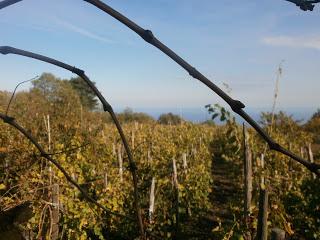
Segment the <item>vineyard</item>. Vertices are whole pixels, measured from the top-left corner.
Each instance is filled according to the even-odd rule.
[[[194,79],[202,83],[221,99],[248,124],[239,124],[232,113],[218,104],[209,104],[205,106],[212,119],[197,125],[171,113],[163,114],[156,120],[144,113],[136,113],[128,109],[121,113],[115,113],[113,108],[83,70],[47,56],[10,46],[0,46],[0,54],[5,55],[18,55],[47,63],[74,73],[78,77],[70,79],[60,79],[49,73],[19,83],[13,92],[0,91],[0,207],[0,239],[179,239],[262,239],[320,239],[320,191],[319,186],[320,168],[319,157],[320,109],[305,124],[282,112],[274,112],[278,93],[278,77],[272,111],[261,114],[259,123],[247,113],[244,104],[239,100],[232,98],[229,90],[223,90],[153,35],[152,31],[144,28],[100,0],[83,0],[90,5],[112,17],[133,31],[147,43],[155,47],[181,67]],[[64,23],[78,33],[100,41],[104,39],[87,31]],[[312,11],[316,2],[300,2],[295,4],[305,11]],[[22,0],[5,0],[0,2],[0,10],[23,1]],[[32,86],[28,91],[16,91],[19,86],[31,82]],[[309,47],[315,43],[311,42],[302,46]],[[279,77],[282,70],[279,66]]]
[[[184,121],[162,124],[142,114],[118,115],[131,148],[137,169],[139,199],[146,235],[150,239],[248,239],[257,235],[259,210],[258,206],[260,187],[269,191],[268,230],[276,227],[284,230],[290,239],[316,239],[320,237],[319,179],[301,165],[278,153],[267,151],[265,143],[250,127],[244,134],[242,125],[238,125],[232,115],[221,106],[209,106],[212,113],[222,121],[222,126],[211,123],[195,124]],[[129,162],[121,140],[109,117],[102,112],[89,110],[88,104],[68,82],[56,78],[49,74],[44,74],[37,80],[33,81],[33,87],[28,92],[18,92],[10,106],[9,115],[35,137],[41,145],[93,199],[105,207],[108,212],[91,203],[65,178],[64,174],[47,161],[31,143],[15,129],[5,123],[1,123],[0,141],[1,175],[0,191],[1,211],[1,239],[19,239],[22,235],[27,239],[131,239],[140,237],[137,229]],[[272,136],[276,141],[310,160],[317,160],[316,150],[317,136],[315,131],[319,117],[315,114],[314,119],[303,126],[281,112],[274,116]],[[244,159],[250,155],[252,160],[252,198],[249,209],[244,210],[245,196]],[[11,93],[1,92],[0,99],[1,107],[0,112],[6,112]],[[271,114],[265,112],[260,119],[266,131],[271,131]]]

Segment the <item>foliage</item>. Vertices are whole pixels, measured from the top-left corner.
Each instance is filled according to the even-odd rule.
[[[125,153],[115,127],[107,122],[106,114],[81,110],[81,102],[76,92],[65,82],[48,75],[43,77],[27,92],[18,93],[13,103],[10,115],[16,118],[19,123],[30,131],[38,140],[68,172],[84,188],[103,205],[113,211],[128,217],[122,218],[104,213],[99,209],[85,201],[75,188],[68,183],[62,174],[43,160],[28,141],[14,129],[4,123],[0,123],[0,160],[4,163],[0,169],[0,200],[1,210],[5,210],[26,201],[32,202],[34,216],[25,224],[19,225],[39,237],[49,237],[51,222],[51,214],[54,208],[50,203],[52,191],[51,182],[59,185],[60,216],[59,227],[64,239],[120,239],[138,235],[134,214],[132,185]],[[140,198],[145,221],[148,231],[165,239],[170,239],[174,232],[176,217],[173,207],[176,203],[172,181],[172,159],[176,158],[179,184],[179,211],[182,217],[189,211],[194,219],[210,209],[209,194],[211,190],[211,157],[207,147],[211,137],[205,133],[212,127],[189,124],[184,124],[174,127],[153,123],[131,123],[124,124],[124,129],[131,144],[138,169]],[[149,199],[151,180],[154,176],[156,180],[156,197],[154,214],[149,220]],[[119,177],[118,150],[123,157],[123,180]],[[184,169],[182,154],[187,156],[188,168]],[[49,115],[51,142],[48,136],[47,116]],[[180,224],[183,229],[186,223],[182,218]],[[0,104],[5,107],[7,98]]]
[[[98,101],[95,94],[87,84],[84,80],[79,77],[75,77],[77,78],[71,78],[69,81],[69,82],[73,88],[78,94],[80,98],[82,106],[90,110],[92,110],[96,109],[98,102]]]
[[[309,121],[304,125],[304,129],[308,132],[313,136],[314,143],[319,144],[320,144],[320,111],[318,108],[317,112],[315,112]]]
[[[141,113],[133,112],[133,110],[129,108],[125,108],[123,112],[117,114],[117,116],[120,122],[123,123],[130,123],[134,122],[141,123],[152,123],[155,121],[152,117],[145,113]]]
[[[284,200],[286,204],[285,205],[285,211],[289,214],[289,218],[293,223],[297,230],[294,239],[300,239],[304,237],[307,239],[320,239],[320,190],[319,186],[320,182],[319,179],[306,178],[299,187],[298,189],[293,189],[286,195]]]
[[[176,125],[181,124],[184,120],[178,115],[176,115],[172,113],[168,113],[164,114],[161,114],[159,117],[158,122],[159,124],[172,125]]]
[[[266,143],[249,127],[249,142],[253,155],[253,183],[252,221],[248,227],[242,221],[243,196],[236,193],[228,203],[234,218],[233,223],[223,224],[204,234],[201,219],[209,214],[212,207],[211,197],[220,192],[212,192],[212,171],[215,167],[211,159],[227,162],[228,168],[227,175],[239,189],[243,188],[243,143],[242,128],[231,113],[219,105],[206,106],[214,119],[219,118],[225,125],[203,124],[192,124],[181,120],[176,122],[178,116],[166,114],[164,124],[159,124],[146,115],[126,110],[118,115],[123,125],[126,136],[130,143],[137,166],[139,180],[138,185],[141,205],[147,232],[165,239],[173,239],[178,224],[185,237],[191,235],[198,231],[208,238],[219,239],[241,239],[249,229],[253,234],[256,228],[258,194],[262,175],[270,192],[269,218],[270,226],[283,228],[292,239],[302,238],[317,239],[319,235],[319,194],[318,190],[319,180],[314,180],[311,175],[300,165],[277,153],[266,150]],[[60,210],[59,229],[61,239],[121,239],[134,238],[138,236],[133,203],[133,193],[126,155],[116,129],[111,123],[107,114],[84,108],[77,92],[67,81],[63,81],[49,74],[43,74],[40,79],[34,82],[30,91],[17,93],[9,113],[13,117],[37,138],[40,143],[92,197],[109,209],[126,216],[122,218],[111,214],[107,214],[84,200],[83,196],[68,182],[60,172],[41,158],[33,146],[14,129],[0,122],[0,215],[26,202],[32,203],[33,217],[26,223],[19,223],[19,228],[33,232],[36,238],[48,238],[51,230],[51,214],[55,209],[52,203],[53,184],[59,185],[59,206]],[[279,112],[273,116],[269,113],[264,113],[261,120],[264,128],[277,142],[306,157],[305,145],[312,141],[312,137],[300,124],[284,113]],[[154,212],[150,215],[149,210],[150,187],[153,178],[156,179]],[[0,112],[5,111],[10,95],[6,92],[0,92]],[[173,158],[176,162],[178,175],[178,196],[173,181]],[[119,168],[119,155],[123,160],[123,174],[121,178]],[[261,154],[264,154],[265,168],[261,163]],[[272,116],[275,120],[271,127]],[[190,222],[194,224],[190,230]]]
[[[268,151],[266,144],[252,129],[248,129],[249,133],[249,143],[253,156],[253,175],[254,177],[252,211],[252,219],[255,219],[249,227],[251,231],[256,228],[258,211],[258,196],[262,175],[265,179],[265,184],[268,188],[270,193],[269,200],[269,219],[270,227],[279,227],[285,230],[292,239],[317,239],[319,226],[319,193],[315,189],[319,181],[310,180],[310,173],[302,166],[282,155],[276,152]],[[211,150],[215,158],[218,158],[232,163],[233,167],[229,169],[233,174],[227,174],[235,178],[240,182],[244,182],[241,169],[243,165],[243,139],[241,127],[235,122],[235,118],[227,111],[222,107],[218,105],[206,105],[214,120],[219,117],[221,121],[225,121],[225,126],[219,126],[217,130],[220,131],[215,137],[211,143]],[[293,120],[292,116],[288,116],[284,112],[280,112],[273,115],[270,113],[262,113],[260,122],[262,123],[265,130],[279,143],[294,152],[302,154],[302,157],[307,158],[306,144],[313,142],[310,133],[305,132],[299,121]],[[236,196],[231,203],[236,218],[234,227],[227,225],[221,230],[226,233],[221,236],[227,236],[231,227],[234,238],[237,234],[241,235],[249,229],[243,224],[242,217],[243,212],[242,210],[243,196]],[[265,168],[262,168],[261,161],[262,153],[264,156]],[[274,120],[271,127],[272,117]]]

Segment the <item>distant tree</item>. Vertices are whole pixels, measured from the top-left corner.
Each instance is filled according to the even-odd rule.
[[[320,144],[320,109],[318,109],[312,116],[309,120],[304,126],[304,129],[308,132],[309,132],[313,135],[313,139],[315,143]]]
[[[85,82],[79,77],[75,77],[77,78],[71,78],[69,82],[73,88],[78,94],[80,98],[82,105],[83,106],[90,110],[92,110],[96,109],[98,102],[98,101],[95,94]]]
[[[54,76],[53,74],[49,73],[43,73],[40,77],[39,79],[32,81],[32,87],[29,93],[36,92],[44,96],[47,101],[52,104],[65,105],[65,104],[74,105],[78,105],[79,103],[79,98],[77,93],[72,86],[68,82]]]
[[[146,123],[150,123],[155,121],[151,116],[145,113],[139,112],[134,112],[131,108],[127,108],[121,113],[117,114],[119,120],[124,123],[133,122]]]
[[[203,125],[215,126],[217,124],[213,121],[215,120],[210,119],[202,122],[200,123]]]
[[[272,124],[275,128],[279,127],[282,131],[286,132],[287,130],[292,129],[298,130],[301,120],[295,120],[292,115],[288,115],[284,112],[283,111],[279,111],[278,113],[273,114],[269,112],[262,112],[260,118],[261,118],[260,122],[264,127],[268,127]]]
[[[320,109],[319,109],[312,115],[311,120],[315,119],[320,118]]]
[[[22,109],[32,109],[37,106],[34,110],[35,114],[38,113],[42,115],[44,114],[48,114],[52,117],[52,121],[60,121],[65,118],[68,119],[68,123],[71,125],[75,123],[76,119],[80,116],[81,112],[81,102],[77,92],[72,87],[69,82],[56,77],[52,74],[48,73],[45,73],[40,76],[40,78],[32,82],[32,87],[29,92],[21,93],[17,94],[17,98],[14,105],[23,115],[22,116],[27,115],[21,112]],[[24,106],[28,106],[27,108]]]
[[[168,125],[176,125],[181,124],[184,120],[178,115],[176,115],[170,112],[171,113],[161,114],[158,120],[158,123]]]

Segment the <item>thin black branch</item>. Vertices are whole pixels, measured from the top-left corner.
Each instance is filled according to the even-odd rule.
[[[119,213],[114,212],[107,208],[102,205],[95,200],[83,189],[81,187],[66,171],[57,161],[50,157],[50,156],[30,133],[16,122],[14,118],[1,113],[0,114],[0,119],[1,119],[6,123],[10,125],[16,129],[26,137],[37,149],[40,153],[42,157],[46,159],[56,166],[63,174],[67,180],[69,182],[77,188],[83,195],[88,201],[94,204],[98,207],[105,211],[106,213],[120,217],[132,219],[129,217]]]
[[[28,80],[24,81],[23,81],[17,84],[12,94],[7,107],[6,112],[5,114],[8,115],[9,109],[12,101],[17,90],[19,86],[23,84],[34,80],[39,77],[38,75]]]
[[[4,0],[0,2],[0,9],[7,7],[23,0]]]
[[[11,47],[7,46],[0,46],[0,53],[5,55],[10,54],[14,54],[23,56],[52,64],[65,69],[72,72],[76,74],[85,81],[88,86],[89,86],[99,99],[103,106],[104,111],[109,113],[118,131],[126,151],[129,161],[130,170],[132,175],[134,194],[134,203],[136,211],[139,228],[141,237],[144,238],[144,229],[140,206],[139,201],[138,187],[137,168],[132,155],[131,150],[125,136],[122,128],[111,106],[102,95],[94,84],[85,73],[84,71],[78,68],[45,56],[31,52]]]
[[[144,29],[123,15],[106,4],[99,0],[83,0],[95,6],[113,17],[122,23],[135,32],[148,43],[156,47],[183,68],[194,78],[198,80],[204,84],[223,99],[230,106],[233,111],[239,115],[251,125],[268,144],[270,149],[277,151],[286,155],[290,157],[298,162],[302,164],[308,169],[316,174],[320,177],[320,165],[318,164],[312,163],[298,156],[286,149],[281,146],[277,143],[260,127],[258,123],[251,118],[244,110],[245,106],[243,103],[238,100],[233,99],[216,85],[207,78],[201,73],[173,51],[155,37],[151,31]]]

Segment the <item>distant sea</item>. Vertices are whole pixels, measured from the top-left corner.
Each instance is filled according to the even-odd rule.
[[[158,119],[161,114],[170,112],[180,116],[184,119],[196,123],[200,123],[210,119],[210,115],[206,109],[204,107],[200,108],[130,108],[135,112],[141,112],[146,113],[156,119]],[[283,111],[288,115],[292,115],[293,119],[301,121],[302,123],[308,121],[313,114],[317,111],[317,108],[285,108],[283,109],[276,109],[276,112]],[[260,120],[261,112],[271,112],[271,108],[246,108],[247,113],[256,121]],[[235,114],[237,122],[242,123],[243,121],[241,117]],[[117,112],[123,112],[124,108],[120,109],[116,109]],[[229,109],[226,109],[231,112],[233,112]]]

